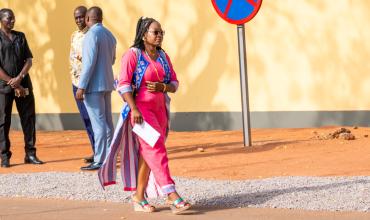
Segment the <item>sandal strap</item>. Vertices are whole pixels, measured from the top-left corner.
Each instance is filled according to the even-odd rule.
[[[176,206],[185,201],[180,197],[181,198],[176,199],[173,203],[174,206]]]
[[[148,201],[146,200],[142,200],[144,201],[139,202],[139,205],[143,207],[149,205]]]

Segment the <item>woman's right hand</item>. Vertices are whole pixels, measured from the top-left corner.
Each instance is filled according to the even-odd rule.
[[[142,115],[138,109],[136,108],[132,110],[132,116],[134,120],[134,123],[141,124],[143,123],[143,119]]]

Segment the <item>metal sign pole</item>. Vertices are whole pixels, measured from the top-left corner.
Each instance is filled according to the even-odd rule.
[[[245,32],[245,28],[244,24],[237,25],[238,42],[239,60],[240,78],[241,88],[242,96],[241,94],[242,102],[242,111],[243,125],[244,145],[245,147],[250,146],[252,145],[251,141],[250,120],[249,100],[248,89],[248,81],[247,68],[246,53]]]

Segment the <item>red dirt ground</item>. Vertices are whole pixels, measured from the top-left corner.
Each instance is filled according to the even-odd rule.
[[[348,127],[356,137],[356,140],[347,141],[338,139],[330,140],[318,140],[314,134],[327,134],[335,131],[339,127],[322,127],[324,128],[284,129],[252,129],[252,135],[253,147],[243,148],[243,137],[241,131],[176,132],[171,132],[167,142],[170,161],[170,168],[173,175],[187,177],[196,177],[212,179],[231,179],[235,180],[264,178],[278,176],[347,176],[370,175],[370,138],[364,136],[370,135],[370,128],[360,127],[356,129]],[[90,148],[86,133],[81,131],[46,132],[40,130],[37,134],[37,139],[38,156],[47,163],[43,165],[23,165],[23,134],[19,131],[11,131],[11,136],[13,156],[11,160],[12,167],[0,169],[0,173],[12,173],[58,171],[79,172],[79,168],[84,165],[82,158],[91,154]],[[204,148],[203,153],[198,148]]]

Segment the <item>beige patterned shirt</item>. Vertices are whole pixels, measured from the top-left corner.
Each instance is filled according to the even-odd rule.
[[[87,26],[83,31],[78,30],[74,32],[73,33],[71,37],[70,59],[70,71],[72,82],[73,85],[77,87],[79,82],[81,70],[82,70],[82,46],[83,40],[88,29],[87,30]]]

